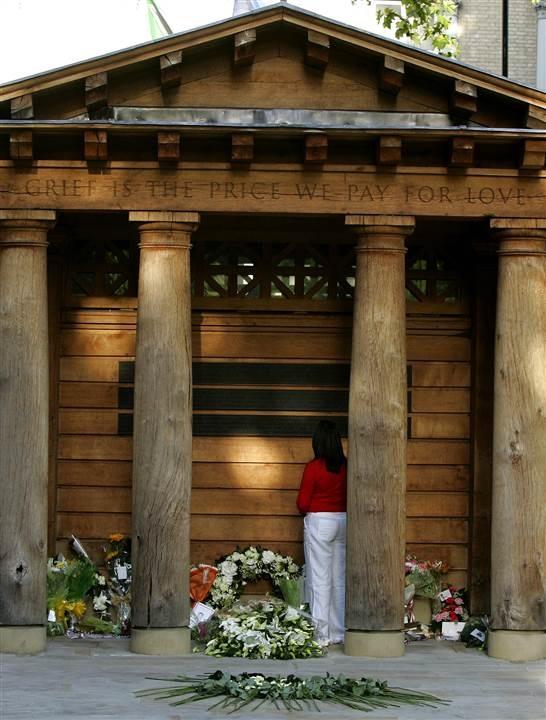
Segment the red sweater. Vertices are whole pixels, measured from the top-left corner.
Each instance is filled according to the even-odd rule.
[[[304,514],[308,512],[346,512],[346,486],[347,468],[344,464],[337,473],[329,472],[323,459],[314,459],[306,465],[303,475],[297,500],[297,506],[300,513]]]

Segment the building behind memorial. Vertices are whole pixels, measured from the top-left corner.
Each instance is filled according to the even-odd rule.
[[[530,0],[460,0],[457,15],[457,20],[461,47],[459,57],[462,62],[481,67],[497,74],[505,74],[512,80],[532,86],[546,87],[546,4],[543,0],[534,6]]]

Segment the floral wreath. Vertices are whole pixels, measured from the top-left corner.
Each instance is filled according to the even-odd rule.
[[[301,574],[301,569],[291,557],[258,547],[251,546],[244,550],[238,549],[217,563],[218,573],[211,590],[210,603],[217,608],[228,608],[239,598],[243,586],[259,579],[269,579],[272,583],[275,590],[279,591],[283,580],[296,580]]]

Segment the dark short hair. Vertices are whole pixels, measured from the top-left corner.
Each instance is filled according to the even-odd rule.
[[[321,420],[318,424],[312,439],[312,445],[315,458],[324,460],[328,471],[337,473],[346,462],[340,435],[335,424],[331,421],[327,420]]]

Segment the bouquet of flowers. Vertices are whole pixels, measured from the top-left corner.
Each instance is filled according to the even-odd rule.
[[[47,587],[48,635],[63,635],[69,627],[73,628],[86,615],[90,594],[96,582],[96,569],[93,563],[87,559],[66,560],[64,556],[60,555],[55,558],[49,558],[47,568]]]
[[[447,566],[441,561],[419,561],[415,556],[407,555],[405,563],[405,586],[414,585],[414,596],[429,598],[433,600],[437,598],[441,588],[441,575],[447,572]]]
[[[465,606],[465,593],[464,589],[457,590],[454,586],[450,586],[440,593],[441,609],[433,615],[433,621],[432,625],[433,629],[441,629],[442,622],[465,622],[470,617]]]
[[[218,571],[216,567],[206,564],[201,564],[195,568],[195,566],[190,569],[190,597],[193,602],[203,602],[209,594],[216,578]]]
[[[285,677],[278,676],[266,676],[261,673],[242,673],[234,676],[217,669],[217,671],[196,677],[178,676],[170,678],[148,678],[173,683],[169,686],[159,687],[136,692],[137,696],[169,701],[175,707],[205,700],[209,702],[208,710],[215,709],[225,717],[244,709],[250,712],[258,709],[267,702],[274,706],[278,713],[282,708],[285,718],[297,711],[321,710],[322,702],[365,712],[404,705],[419,707],[435,707],[450,703],[435,696],[398,687],[389,687],[387,682],[364,677],[357,679],[348,678],[342,675],[333,676],[328,673],[304,678],[291,674]]]
[[[220,612],[206,634],[203,650],[205,654],[219,657],[228,656],[254,658],[283,659],[315,657],[323,656],[323,650],[314,638],[315,629],[311,621],[296,609],[277,599],[271,599],[266,601],[255,601],[244,604],[236,604],[227,611]]]
[[[67,561],[62,555],[48,559],[47,576],[48,634],[53,635],[62,635],[68,632],[75,633],[90,632],[104,634],[127,634],[130,624],[130,587],[131,583],[130,540],[119,534],[110,536],[105,558],[107,576],[100,573],[79,540],[73,536],[69,544],[78,557]]]
[[[466,623],[464,628],[461,633],[460,640],[466,644],[466,647],[472,647],[482,649],[486,649],[487,645],[489,629],[489,618],[485,616],[478,617],[470,617]]]
[[[281,577],[277,584],[284,600],[287,604],[295,608],[301,608],[304,604],[304,593],[303,576],[296,578]]]
[[[108,573],[108,580],[104,590],[94,602],[94,609],[101,613],[109,613],[119,627],[119,631],[123,636],[130,633],[131,582],[132,576],[131,551],[131,538],[119,533],[109,535],[109,544],[105,548],[105,562]]]

